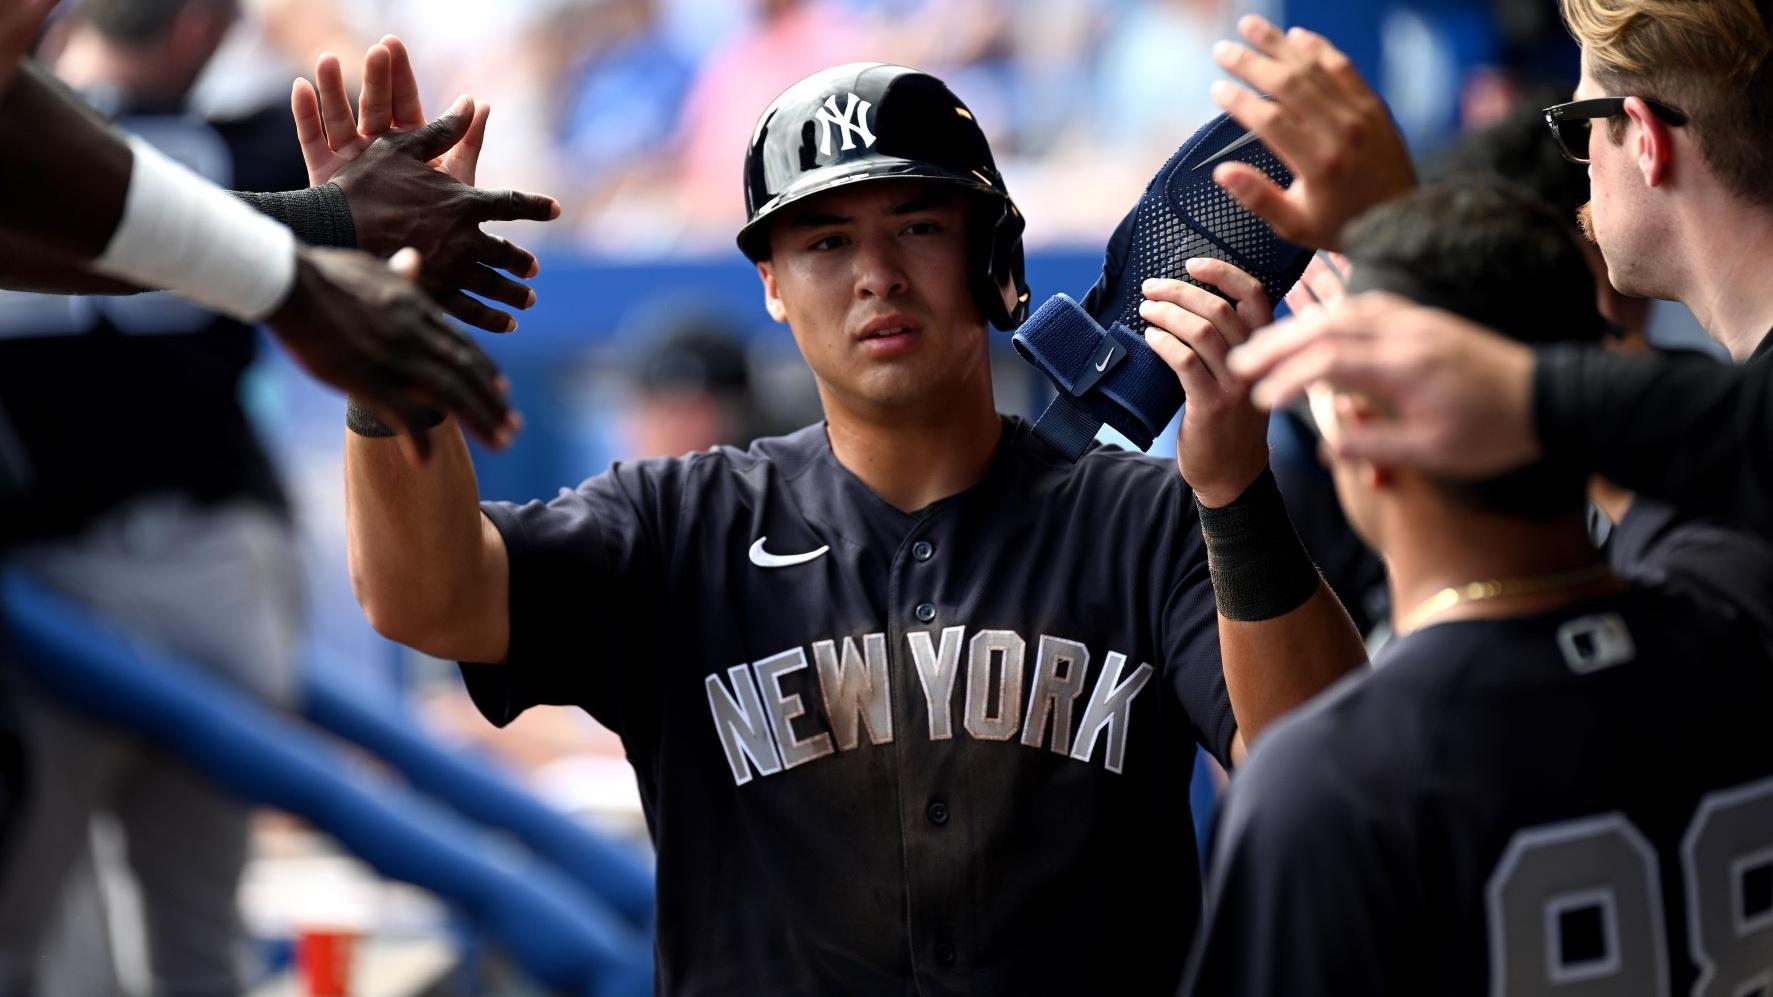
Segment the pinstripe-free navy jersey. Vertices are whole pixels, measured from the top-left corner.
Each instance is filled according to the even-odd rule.
[[[620,734],[636,772],[658,859],[658,985],[668,994],[1136,994],[1174,991],[1198,917],[1201,890],[1186,793],[1197,743],[1225,760],[1235,730],[1220,665],[1215,608],[1193,503],[1174,463],[1101,448],[1072,464],[1037,440],[1022,421],[1006,418],[1000,446],[980,482],[913,514],[891,507],[836,461],[822,425],[750,446],[617,466],[546,503],[484,505],[510,550],[512,634],[507,665],[462,667],[477,704],[497,724],[538,703],[579,705]]]
[[[1266,732],[1231,785],[1214,844],[1207,930],[1191,993],[1215,997],[1688,995],[1734,997],[1773,993],[1773,667],[1764,656],[1759,631],[1661,591],[1635,588],[1528,617],[1441,623],[1388,645],[1370,676],[1351,678]]]

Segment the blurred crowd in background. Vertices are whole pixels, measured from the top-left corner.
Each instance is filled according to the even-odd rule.
[[[725,250],[742,218],[738,168],[757,113],[787,84],[822,67],[855,60],[897,61],[934,72],[951,84],[984,123],[1017,195],[1044,205],[1033,234],[1047,243],[1094,232],[1098,223],[1121,213],[1168,149],[1213,111],[1206,92],[1215,72],[1207,59],[1176,58],[1181,51],[1202,54],[1232,23],[1234,0],[1082,0],[845,0],[522,0],[490,6],[458,0],[269,0],[252,11],[257,37],[234,50],[256,73],[238,73],[228,51],[217,61],[215,100],[245,95],[248,86],[286,87],[290,69],[317,51],[359,52],[385,30],[402,35],[412,52],[431,107],[441,107],[458,92],[471,92],[496,109],[482,173],[510,186],[547,191],[561,198],[566,215],[550,235],[610,254],[652,256]]]
[[[1169,152],[1215,111],[1207,89],[1218,74],[1206,53],[1242,12],[1276,13],[1273,0],[514,0],[493,4],[449,0],[244,0],[241,22],[196,88],[195,105],[221,115],[284,100],[291,77],[310,70],[319,51],[338,52],[350,77],[364,48],[387,31],[402,36],[413,55],[430,112],[437,113],[459,92],[470,92],[496,109],[480,174],[496,184],[553,193],[566,209],[547,236],[601,254],[646,258],[726,252],[742,215],[738,165],[757,112],[788,83],[822,67],[853,60],[892,60],[932,72],[949,82],[984,124],[1012,191],[1027,211],[1031,246],[1097,242]],[[1433,149],[1460,128],[1496,118],[1526,84],[1574,82],[1574,52],[1550,4],[1532,0],[1290,3],[1286,15],[1335,39],[1382,88],[1418,149]]]

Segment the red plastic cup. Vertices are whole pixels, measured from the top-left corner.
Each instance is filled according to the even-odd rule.
[[[359,936],[355,930],[333,927],[310,927],[302,930],[299,936],[297,957],[300,976],[305,988],[303,992],[311,997],[349,997],[352,960],[355,946]]]

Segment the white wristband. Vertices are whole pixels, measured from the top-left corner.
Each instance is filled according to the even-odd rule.
[[[95,271],[144,286],[173,291],[204,307],[246,322],[258,322],[281,306],[294,284],[296,240],[289,229],[256,211],[169,158],[138,137],[130,137],[133,162],[123,215],[104,253],[92,263]]]

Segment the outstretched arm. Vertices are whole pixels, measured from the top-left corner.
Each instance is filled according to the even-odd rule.
[[[459,430],[448,422],[426,431],[435,459],[421,461],[395,438],[369,436],[347,431],[345,451],[347,528],[350,574],[354,591],[371,625],[383,636],[443,659],[500,664],[507,656],[510,628],[508,600],[509,564],[507,549],[499,531],[481,514],[473,466]]]
[[[1220,260],[1189,260],[1189,276],[1222,291],[1231,301],[1180,280],[1148,281],[1140,315],[1150,324],[1145,339],[1177,372],[1187,398],[1177,444],[1178,466],[1194,493],[1214,587],[1225,684],[1239,726],[1232,759],[1238,761],[1263,728],[1366,660],[1364,645],[1339,601],[1317,573],[1289,521],[1268,465],[1267,417],[1252,404],[1246,386],[1228,369],[1227,354],[1273,318],[1263,287],[1255,278]]]
[[[1388,294],[1369,292],[1275,325],[1236,352],[1231,363],[1239,376],[1256,381],[1255,398],[1262,405],[1285,404],[1321,380],[1337,390],[1359,392],[1383,400],[1390,417],[1352,428],[1336,445],[1341,456],[1416,467],[1434,474],[1465,480],[1494,476],[1543,457],[1600,474],[1614,483],[1666,501],[1689,513],[1726,519],[1773,538],[1773,512],[1765,498],[1773,484],[1773,449],[1765,444],[1773,430],[1773,355],[1761,355],[1738,367],[1696,354],[1617,355],[1595,348],[1560,346],[1534,350],[1456,316]]]
[[[445,408],[491,445],[502,446],[516,427],[495,368],[405,277],[364,255],[298,246],[291,233],[138,141],[127,142],[35,65],[26,65],[0,100],[0,184],[31,195],[0,198],[0,232],[13,238],[0,248],[0,275],[34,246],[48,248],[126,285],[170,289],[218,312],[249,322],[265,321],[306,370],[322,381],[361,396],[366,404],[391,421],[409,426],[426,424],[424,404]],[[56,275],[55,257],[44,254],[40,281]]]

